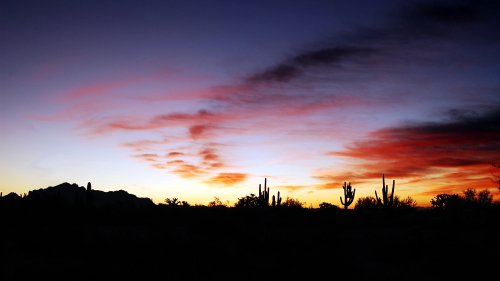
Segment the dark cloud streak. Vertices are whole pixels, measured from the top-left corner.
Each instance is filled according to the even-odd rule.
[[[426,38],[439,39],[449,38],[450,34],[458,27],[468,27],[475,23],[484,23],[493,20],[494,26],[489,25],[483,27],[493,31],[500,26],[498,20],[494,20],[499,12],[494,12],[500,5],[491,1],[455,1],[453,2],[429,2],[413,4],[397,11],[390,23],[380,27],[360,27],[354,31],[341,36],[329,44],[307,50],[302,51],[275,65],[249,76],[245,81],[252,83],[290,82],[295,79],[301,78],[318,67],[328,66],[333,75],[343,64],[352,63],[359,65],[371,65],[376,63],[375,57],[383,56],[384,61],[388,61],[404,48],[410,48],[412,43]],[[472,30],[460,29],[460,32],[470,32]]]

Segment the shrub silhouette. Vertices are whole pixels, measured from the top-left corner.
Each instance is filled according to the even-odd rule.
[[[411,197],[409,196],[403,199],[400,199],[399,196],[396,195],[394,198],[394,207],[397,208],[415,208],[417,205],[416,201]]]
[[[213,201],[209,202],[207,206],[210,207],[227,207],[227,204],[222,202],[217,196],[215,196]]]
[[[358,199],[355,206],[354,207],[355,210],[364,210],[375,209],[379,207],[378,202],[377,204],[377,199],[372,196],[365,196],[367,197],[362,197]]]
[[[305,204],[306,203],[301,202],[297,199],[292,198],[288,197],[287,197],[285,201],[282,204],[283,207],[286,208],[303,208]]]
[[[248,195],[244,197],[238,198],[238,200],[235,204],[234,206],[237,207],[252,208],[259,207],[259,199],[256,195],[252,193],[253,194]]]
[[[493,196],[490,191],[486,189],[479,192],[472,188],[469,188],[463,191],[462,195],[454,194],[439,194],[431,199],[431,204],[435,209],[444,210],[451,210],[474,209],[484,209],[489,208],[493,206]]]
[[[170,199],[171,198],[167,198],[163,201],[167,204],[167,206],[171,207],[175,207],[183,205],[182,204],[182,203],[178,198],[174,198]]]
[[[463,203],[462,200],[458,194],[439,194],[435,196],[435,197],[431,199],[431,203],[432,207],[442,210],[458,208]]]
[[[321,209],[336,210],[340,209],[339,207],[333,204],[327,202],[323,202],[319,204],[319,209]]]

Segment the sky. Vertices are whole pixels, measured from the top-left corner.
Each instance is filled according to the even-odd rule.
[[[500,170],[491,165],[500,161],[500,5],[494,1],[319,1],[259,1],[21,1],[0,1],[0,191],[21,193],[69,182],[105,191],[121,190],[161,203],[167,198],[178,198],[194,204],[206,204],[216,197],[232,205],[241,197],[257,192],[266,177],[272,194],[298,199],[309,207],[328,202],[339,206],[343,182],[351,182],[358,198],[380,192],[383,173],[387,181],[396,180],[395,193],[402,198],[410,196],[421,206],[428,206],[432,197],[441,193],[459,193],[468,188],[489,189],[498,200],[500,196],[494,177]]]

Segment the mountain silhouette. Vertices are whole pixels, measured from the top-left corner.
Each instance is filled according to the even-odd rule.
[[[90,182],[87,188],[78,185],[74,183],[72,184],[65,182],[56,186],[52,186],[45,188],[30,191],[26,196],[22,197],[14,193],[17,197],[10,194],[1,198],[2,204],[12,201],[11,205],[18,204],[21,200],[26,205],[45,207],[81,207],[104,208],[140,208],[151,207],[155,205],[151,199],[147,198],[140,198],[123,190],[105,192],[91,189]]]

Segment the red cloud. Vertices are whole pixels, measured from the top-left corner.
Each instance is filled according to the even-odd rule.
[[[216,161],[220,158],[219,157],[216,153],[215,149],[209,148],[205,148],[207,149],[204,149],[199,153],[203,160],[208,161]]]
[[[184,156],[184,153],[180,152],[172,151],[174,152],[169,152],[167,155],[167,157],[171,158],[176,157]]]
[[[207,125],[194,125],[189,128],[189,133],[191,138],[194,139],[199,139],[205,136],[207,131],[211,126]]]
[[[220,123],[229,120],[233,120],[235,116],[233,116],[223,113],[215,113],[204,110],[201,110],[194,114],[180,113],[174,113],[157,115],[147,120],[141,122],[137,120],[138,118],[134,116],[128,116],[117,118],[104,118],[89,120],[81,124],[81,128],[90,128],[94,134],[100,134],[118,131],[143,131],[182,126],[192,127],[190,131],[192,137],[199,137],[210,127],[214,124]]]
[[[459,187],[464,188],[471,184],[477,187],[491,186],[492,182],[488,180],[491,175],[489,171],[491,163],[500,156],[500,109],[480,116],[459,116],[451,121],[439,123],[428,123],[382,129],[371,134],[369,139],[351,144],[343,151],[330,152],[330,155],[347,157],[362,160],[356,166],[357,173],[355,177],[370,179],[380,178],[381,173],[389,174],[394,178],[421,178],[435,174],[440,174],[440,180],[446,179],[447,183],[443,183],[443,189],[447,186],[455,188]]]

